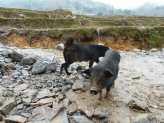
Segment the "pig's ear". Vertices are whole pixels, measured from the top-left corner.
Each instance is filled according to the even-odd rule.
[[[67,35],[66,38],[66,42],[67,46],[71,46],[74,40],[73,36],[69,35]]]
[[[82,72],[83,73],[84,73],[88,75],[89,76],[91,76],[90,72],[91,74],[91,69],[88,69]]]
[[[114,76],[114,75],[109,69],[105,69],[107,70],[104,70],[104,76],[109,78],[110,77]]]

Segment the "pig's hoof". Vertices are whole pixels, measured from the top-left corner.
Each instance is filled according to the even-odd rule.
[[[105,94],[105,98],[108,98],[107,94],[106,96]]]
[[[98,100],[102,100],[102,98],[98,98]]]
[[[71,75],[71,73],[67,73],[67,75]]]

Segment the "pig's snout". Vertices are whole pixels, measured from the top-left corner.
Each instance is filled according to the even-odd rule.
[[[90,90],[90,93],[94,95],[97,95],[98,93],[97,89],[94,87],[93,86]]]

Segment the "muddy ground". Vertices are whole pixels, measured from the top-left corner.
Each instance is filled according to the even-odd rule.
[[[106,122],[121,123],[132,123],[138,121],[147,121],[152,119],[156,122],[163,123],[164,121],[164,65],[164,51],[152,51],[153,52],[148,52],[144,51],[140,52],[130,52],[122,51],[120,52],[121,56],[121,61],[119,65],[120,68],[118,77],[115,83],[115,88],[111,90],[110,95],[108,99],[104,98],[100,101],[97,99],[97,95],[91,95],[88,90],[86,93],[82,92],[73,92],[71,91],[67,92],[67,97],[72,101],[76,101],[79,107],[77,108],[80,110],[90,109],[91,110],[96,108],[94,107],[106,107],[109,111],[109,116]],[[137,111],[130,109],[128,105],[129,101],[134,100],[132,99],[142,101],[147,103],[149,107],[149,112],[145,113],[146,112]],[[55,54],[55,59],[60,60],[62,64],[64,61],[62,51],[57,50],[53,49],[40,49],[43,51]],[[82,62],[79,64],[85,65],[88,69],[88,62]],[[103,95],[105,94],[105,90],[103,90]],[[105,122],[100,120],[99,122]],[[78,64],[77,62],[73,64]],[[93,64],[96,65],[96,63]]]

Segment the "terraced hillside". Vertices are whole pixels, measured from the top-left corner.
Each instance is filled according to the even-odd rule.
[[[37,11],[22,9],[4,8],[0,7],[0,22],[1,42],[20,47],[27,46],[35,47],[52,48],[58,44],[65,41],[65,36],[69,34],[75,36],[75,41],[85,43],[102,43],[113,48],[122,50],[131,49],[137,48],[144,49],[155,47],[160,47],[158,48],[164,47],[164,17],[157,17],[135,16],[125,16],[121,15],[115,16],[100,16],[102,17],[95,16],[77,15],[73,15],[71,11],[67,10],[61,10],[61,9],[50,11]]]

